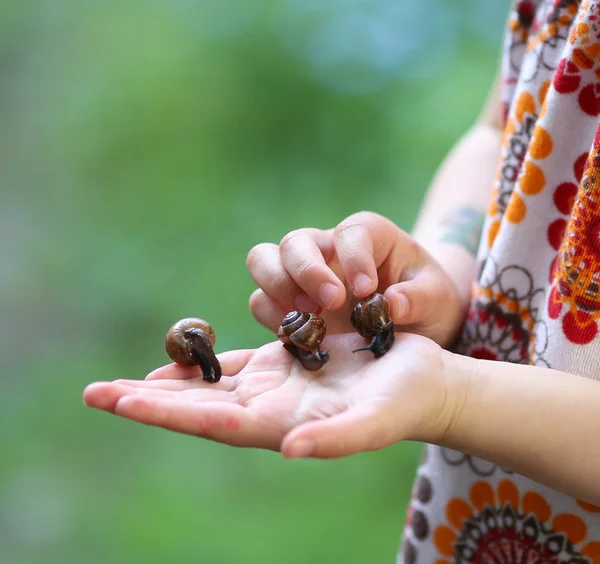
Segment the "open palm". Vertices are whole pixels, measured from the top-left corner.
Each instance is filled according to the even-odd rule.
[[[445,396],[442,351],[434,342],[416,335],[397,334],[395,344],[385,356],[376,360],[369,352],[351,353],[353,349],[365,343],[356,333],[329,336],[324,342],[324,350],[330,350],[330,360],[319,372],[307,372],[277,341],[253,350],[230,351],[219,355],[224,375],[217,384],[204,382],[199,368],[171,364],[155,370],[144,380],[121,380],[93,383],[83,392],[86,404],[138,422],[238,446],[281,450],[286,457],[338,457],[361,451],[381,449],[401,439],[417,439],[428,434],[440,417]]]

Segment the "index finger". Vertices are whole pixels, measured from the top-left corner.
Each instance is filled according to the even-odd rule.
[[[300,229],[289,233],[281,240],[279,248],[282,265],[302,290],[326,309],[337,309],[345,303],[346,297],[345,286],[327,263],[335,254],[333,243],[332,232],[315,229]]]
[[[402,274],[406,267],[416,262],[418,258],[418,244],[390,220],[373,212],[360,212],[347,218],[338,225],[334,232],[335,250],[346,278],[355,296],[359,298],[365,297],[376,290],[381,282],[387,285],[399,282]],[[385,280],[379,280],[380,276]]]

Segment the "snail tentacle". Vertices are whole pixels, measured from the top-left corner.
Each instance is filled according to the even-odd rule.
[[[381,331],[378,331],[372,339],[370,344],[364,347],[359,348],[352,351],[353,352],[365,351],[369,350],[373,353],[375,358],[379,358],[385,354],[391,347],[395,339],[394,328],[394,324],[390,322],[383,327]]]

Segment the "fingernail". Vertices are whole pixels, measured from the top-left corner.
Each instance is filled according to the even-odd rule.
[[[334,303],[339,293],[339,288],[331,283],[324,283],[321,287],[318,294],[321,304],[327,309]]]
[[[373,281],[367,274],[363,273],[359,273],[354,277],[353,284],[353,291],[355,295],[359,295],[365,293],[372,287]]]
[[[314,312],[318,306],[317,302],[306,294],[301,294],[296,298],[295,302],[295,306],[299,311],[308,312]]]
[[[288,452],[287,457],[289,459],[300,458],[304,458],[309,456],[313,451],[315,445],[313,439],[300,439],[292,444]]]
[[[397,293],[396,295],[398,303],[397,314],[399,319],[401,319],[407,315],[408,311],[408,300],[405,295],[401,293]]]

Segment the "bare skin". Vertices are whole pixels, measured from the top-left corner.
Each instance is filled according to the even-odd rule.
[[[476,264],[471,241],[480,234],[481,224],[464,221],[465,214],[483,218],[489,201],[500,147],[499,90],[495,83],[478,121],[456,145],[442,164],[431,185],[411,236],[385,217],[371,212],[357,212],[330,230],[306,228],[293,231],[285,235],[279,244],[263,243],[250,250],[247,261],[249,272],[259,288],[250,296],[250,308],[257,321],[275,332],[283,316],[293,308],[311,312],[323,307],[329,334],[353,332],[348,316],[355,302],[377,290],[385,295],[390,303],[393,322],[404,330],[431,338],[443,347],[451,344],[464,320],[470,299],[471,286],[476,275]]]
[[[441,166],[429,192],[412,237],[384,217],[368,212],[357,213],[330,230],[304,229],[288,233],[278,245],[267,243],[255,247],[248,256],[248,268],[259,288],[250,297],[250,308],[258,321],[275,332],[287,310],[323,308],[329,331],[323,347],[330,350],[331,360],[317,373],[308,372],[276,341],[253,351],[230,351],[219,356],[224,376],[216,385],[203,382],[198,367],[165,366],[151,373],[145,381],[123,380],[90,384],[83,393],[86,404],[135,421],[238,446],[280,450],[288,458],[312,457],[327,458],[380,449],[401,440],[416,440],[450,447],[492,461],[589,503],[600,504],[600,445],[600,382],[550,369],[467,358],[446,351],[463,322],[477,268],[469,232],[457,237],[459,225],[448,228],[453,206],[471,208],[473,216],[484,213],[490,194],[500,142],[497,89],[493,93],[478,123],[464,136]],[[378,289],[391,301],[393,322],[409,333],[399,333],[391,350],[377,361],[372,355],[349,352],[365,343],[353,330],[348,319],[352,303]],[[462,222],[467,229],[479,229],[475,222]]]
[[[464,309],[458,289],[443,268],[410,236],[386,218],[372,212],[361,212],[348,218],[332,230],[302,229],[286,235],[279,246],[267,243],[256,246],[250,251],[247,262],[251,276],[260,287],[250,297],[250,309],[259,322],[275,332],[284,314],[293,309],[315,311],[320,305],[330,334],[353,332],[349,312],[358,299],[365,297],[377,290],[383,293],[390,303],[393,322],[407,331],[424,335],[443,345],[449,344],[462,322]]]
[[[144,380],[120,380],[90,384],[84,392],[84,400],[89,406],[140,422],[233,445],[280,450],[288,459],[309,455],[329,458],[343,456],[364,450],[380,449],[403,439],[422,437],[435,434],[434,427],[449,424],[443,422],[445,390],[441,348],[430,340],[414,335],[399,335],[392,349],[377,362],[371,354],[353,354],[351,350],[364,342],[356,333],[326,338],[324,345],[330,351],[331,359],[319,372],[308,372],[276,341],[255,350],[232,351],[218,355],[224,375],[216,385],[204,381],[198,368],[171,364],[155,370]],[[309,453],[305,443],[308,439],[316,445]]]
[[[470,359],[444,350],[428,338],[411,334],[398,334],[392,349],[381,359],[349,352],[362,341],[356,333],[328,337],[324,343],[331,352],[331,360],[319,373],[308,372],[276,341],[255,350],[231,351],[218,356],[225,376],[215,385],[203,381],[199,368],[169,365],[152,372],[144,381],[120,380],[90,384],[84,392],[85,404],[137,422],[237,446],[279,450],[286,458],[334,458],[387,447],[401,440],[414,440],[445,446],[495,462],[587,502],[600,504],[600,483],[596,477],[600,461],[599,435],[600,385],[597,381],[545,368]]]

